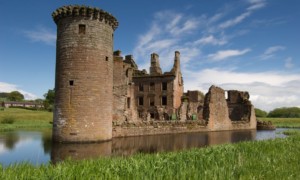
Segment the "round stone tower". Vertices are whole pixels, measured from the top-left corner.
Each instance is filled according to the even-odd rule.
[[[55,99],[53,129],[53,140],[60,142],[89,142],[110,140],[112,137],[112,119],[113,97],[113,34],[118,25],[118,21],[110,14],[97,8],[76,5],[74,6],[66,6],[59,8],[53,12],[52,16],[57,26],[56,64],[55,89]]]

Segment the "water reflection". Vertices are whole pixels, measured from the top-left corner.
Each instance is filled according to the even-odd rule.
[[[179,151],[177,150],[196,148],[219,144],[231,143],[248,140],[255,140],[256,136],[256,131],[226,131],[224,132],[215,132],[195,133],[177,134],[165,135],[145,136],[133,137],[119,138],[115,138],[109,142],[90,144],[53,144],[51,156],[51,160],[55,163],[70,157],[71,158],[76,160],[81,159],[94,158],[104,156],[127,156],[132,155],[138,153],[154,153],[158,152]]]
[[[253,130],[237,131],[207,132],[164,135],[145,136],[121,138],[115,138],[111,141],[107,142],[90,144],[52,144],[51,135],[51,129],[39,131],[20,131],[0,133],[0,163],[5,166],[6,166],[12,163],[25,161],[35,165],[44,164],[49,163],[50,160],[54,163],[61,161],[69,157],[76,160],[102,157],[105,156],[127,156],[139,153],[151,153],[172,151],[176,151],[184,149],[196,148],[227,143],[233,143],[241,141],[258,140],[274,138],[285,136],[279,133],[284,130],[283,128],[280,128],[275,131],[257,131]]]

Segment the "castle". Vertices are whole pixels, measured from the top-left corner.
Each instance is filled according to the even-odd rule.
[[[132,55],[122,56],[121,51],[113,51],[113,34],[118,25],[118,21],[110,14],[97,8],[76,5],[62,7],[53,12],[52,16],[57,26],[56,74],[55,79],[55,90],[56,94],[55,101],[53,127],[53,140],[61,142],[83,142],[106,141],[114,137],[171,133],[244,129],[256,129],[256,122],[254,108],[250,101],[248,92],[243,92],[234,90],[228,91],[228,99],[225,98],[225,91],[218,87],[212,86],[204,97],[200,91],[188,91],[184,94],[184,85],[180,65],[180,52],[176,51],[174,57],[174,63],[172,69],[168,72],[162,72],[158,54],[152,53],[150,59],[151,65],[148,73],[144,70],[139,70]]]

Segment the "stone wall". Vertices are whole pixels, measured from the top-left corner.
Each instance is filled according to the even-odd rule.
[[[117,26],[117,21],[113,16],[99,9],[82,6],[68,6],[57,9],[53,14],[53,18],[57,26],[56,72],[55,83],[55,99],[53,129],[53,140],[66,142],[95,141],[102,141],[112,139],[113,78],[113,36],[114,30]]]
[[[231,120],[229,119],[229,115],[227,103],[225,97],[225,92],[224,90],[220,88],[215,86],[211,86],[208,93],[205,96],[203,114],[203,118],[208,121],[208,129],[213,130],[231,130],[232,128]]]

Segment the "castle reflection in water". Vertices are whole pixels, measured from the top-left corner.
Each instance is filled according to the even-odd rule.
[[[186,149],[196,148],[209,146],[213,145],[229,143],[233,143],[241,141],[247,141],[256,139],[256,130],[250,130],[246,131],[230,131],[214,132],[192,133],[162,135],[148,136],[128,137],[124,138],[113,138],[112,141],[104,142],[100,143],[80,144],[58,144],[56,143],[52,144],[51,157],[51,161],[54,163],[70,158],[75,160],[88,159],[109,156],[127,156],[139,153],[148,153],[165,152],[176,151]]]

